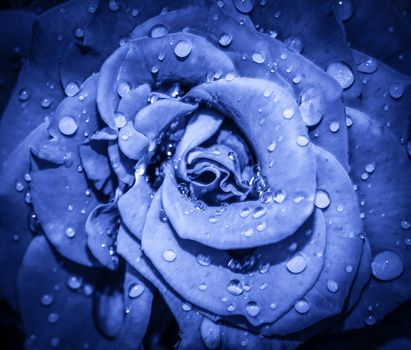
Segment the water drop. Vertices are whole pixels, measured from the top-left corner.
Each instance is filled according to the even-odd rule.
[[[196,258],[197,261],[199,265],[204,266],[209,266],[211,263],[211,258],[210,256],[199,253]]]
[[[19,96],[19,100],[24,102],[24,101],[28,100],[30,96],[30,92],[28,90],[24,89],[22,89],[21,91],[20,89]]]
[[[117,87],[117,92],[120,97],[124,97],[125,95],[131,91],[131,85],[127,82],[121,82]]]
[[[284,191],[280,190],[277,190],[275,194],[273,199],[274,199],[275,202],[279,204],[283,203],[286,197],[286,193]]]
[[[227,291],[231,294],[237,296],[242,294],[243,292],[243,286],[242,282],[236,279],[234,279],[230,281],[227,287]]]
[[[168,28],[165,26],[161,24],[157,24],[152,27],[149,33],[149,36],[153,38],[160,38],[166,36],[169,32]]]
[[[254,52],[252,55],[252,59],[255,63],[260,64],[264,63],[265,59],[264,55],[262,53],[258,52]]]
[[[15,183],[15,187],[16,191],[21,192],[24,190],[24,186],[22,182],[18,181]]]
[[[108,5],[110,10],[114,12],[118,11],[120,8],[120,3],[116,0],[110,0]]]
[[[227,47],[231,44],[232,40],[232,36],[231,34],[223,33],[220,36],[219,40],[219,44],[223,47]]]
[[[376,319],[375,316],[371,315],[368,315],[365,320],[365,323],[369,326],[371,326],[375,324],[376,323]]]
[[[183,303],[182,306],[183,311],[184,311],[188,312],[192,310],[192,309],[191,305],[187,303]]]
[[[260,311],[260,306],[255,302],[252,301],[247,303],[246,308],[247,313],[252,317],[254,317],[258,316],[261,310]]]
[[[337,282],[333,280],[328,280],[327,283],[327,288],[331,293],[335,293],[337,292],[339,287]]]
[[[297,255],[287,262],[286,266],[287,268],[291,273],[298,274],[304,271],[307,265],[306,259],[301,255]]]
[[[192,50],[192,43],[186,40],[181,40],[175,45],[174,52],[177,57],[181,59],[184,59],[189,56]]]
[[[267,211],[262,207],[257,207],[255,210],[255,211],[252,217],[255,219],[259,219],[266,215]]]
[[[294,306],[296,311],[301,314],[306,314],[310,309],[310,304],[305,300],[300,300],[296,302],[295,306]]]
[[[376,60],[371,58],[364,61],[362,62],[357,65],[358,72],[370,74],[376,71],[378,64]]]
[[[247,208],[243,208],[240,213],[240,217],[242,218],[246,218],[247,217],[251,214],[251,209]]]
[[[65,233],[68,238],[72,238],[74,237],[76,233],[73,227],[67,227],[65,231]]]
[[[252,228],[247,228],[243,230],[242,233],[244,236],[249,238],[250,237],[253,235],[254,231]]]
[[[258,232],[260,232],[264,231],[266,227],[266,223],[265,222],[261,222],[263,223],[258,224],[256,228]]]
[[[365,166],[365,171],[368,173],[373,173],[375,169],[375,165],[374,163],[370,163]]]
[[[283,110],[282,114],[285,119],[291,119],[294,115],[294,109],[292,108],[287,108]]]
[[[53,296],[49,294],[45,294],[41,297],[41,301],[40,299],[42,305],[45,306],[50,306],[53,302]]]
[[[51,103],[51,99],[47,98],[43,98],[40,103],[43,108],[47,108],[50,107]]]
[[[350,67],[345,64],[346,63],[339,62],[335,62],[330,64],[327,68],[327,73],[335,79],[340,85],[343,89],[345,89],[349,87],[353,84],[354,80],[354,77]]]
[[[125,126],[127,124],[127,120],[126,116],[122,113],[120,112],[116,112],[114,115],[114,122],[117,128],[121,128]]]
[[[208,287],[206,283],[201,283],[198,287],[199,290],[202,291],[203,291],[207,290]]]
[[[67,285],[70,289],[75,290],[79,289],[82,285],[82,279],[79,277],[72,275],[74,276],[70,276],[67,281]]]
[[[371,265],[372,274],[380,280],[387,281],[392,280],[400,276],[403,271],[403,264],[398,254],[391,250],[385,250],[378,253],[373,259]]]
[[[352,15],[353,11],[353,6],[350,0],[340,0],[337,2],[337,6],[336,8],[338,16],[341,20],[345,21],[349,19]]]
[[[145,289],[145,287],[141,284],[137,283],[133,283],[135,284],[130,285],[128,292],[128,296],[131,298],[137,298],[142,295]]]
[[[400,225],[402,229],[407,230],[411,228],[411,224],[407,219],[403,218],[401,221]]]
[[[172,262],[176,259],[176,255],[175,251],[171,249],[168,249],[163,252],[163,259],[168,262]]]
[[[402,84],[398,82],[394,82],[390,87],[389,92],[392,98],[397,99],[401,98],[403,96],[404,92],[404,88]]]
[[[58,127],[60,132],[64,135],[68,136],[72,135],[76,132],[78,127],[77,123],[72,117],[68,116],[64,116],[59,120]]]
[[[58,322],[59,317],[57,313],[52,312],[52,313],[49,314],[47,319],[50,324],[54,324]]]
[[[321,90],[317,88],[307,88],[301,95],[301,100],[299,106],[300,111],[304,122],[307,126],[313,126],[318,124],[321,120],[324,114],[325,110],[325,102],[323,94]]]
[[[289,36],[284,42],[284,43],[290,51],[297,52],[295,53],[299,53],[301,52],[303,48],[303,44],[300,38],[295,36]]]
[[[304,135],[302,135],[297,137],[297,144],[300,146],[304,147],[308,145],[309,141],[308,137]]]
[[[331,201],[329,196],[327,192],[324,190],[320,190],[322,189],[318,190],[317,190],[315,198],[315,206],[320,209],[324,209],[328,207],[329,206]]]
[[[202,341],[207,350],[214,350],[219,348],[221,343],[221,333],[220,326],[216,324],[210,320],[208,318],[204,317],[201,323],[200,328],[200,333]]]
[[[233,3],[236,9],[240,12],[244,14],[248,14],[249,13],[253,10],[254,6],[254,0],[233,0]]]
[[[338,121],[332,121],[329,126],[329,128],[331,132],[335,133],[340,129],[340,125]]]

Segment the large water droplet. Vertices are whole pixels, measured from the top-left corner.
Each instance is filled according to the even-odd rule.
[[[131,298],[137,298],[142,295],[145,289],[145,287],[141,284],[137,283],[133,283],[135,284],[130,285],[128,292],[128,296]]]
[[[246,308],[247,313],[252,317],[254,317],[258,316],[261,310],[259,305],[255,302],[252,301],[247,303]]]
[[[187,40],[181,40],[175,45],[174,52],[175,54],[178,58],[183,59],[187,58],[190,54],[192,50],[192,43]]]
[[[221,333],[220,326],[216,324],[207,318],[204,317],[201,323],[200,328],[200,333],[202,341],[207,350],[214,350],[219,348],[221,343]]]
[[[301,101],[299,107],[303,120],[307,126],[313,126],[318,124],[321,120],[324,114],[325,110],[325,102],[323,94],[321,90],[317,88],[307,88],[301,95]]]
[[[350,67],[344,63],[340,62],[335,62],[330,64],[327,68],[327,73],[335,79],[340,85],[343,89],[345,89],[349,87],[353,84],[354,80],[354,77]]]
[[[72,135],[76,132],[78,127],[77,123],[72,117],[68,116],[64,116],[59,120],[58,127],[60,132],[64,135],[68,136]]]
[[[254,0],[233,0],[233,3],[236,9],[240,12],[244,14],[248,14],[249,13],[253,10],[254,6]]]
[[[242,294],[243,292],[243,286],[242,282],[236,279],[234,279],[230,281],[227,287],[227,291],[231,294],[237,296]]]
[[[329,128],[331,132],[335,133],[340,129],[340,125],[338,121],[332,121],[329,126]]]
[[[327,192],[324,190],[320,190],[322,189],[318,190],[317,190],[315,198],[315,206],[320,209],[324,209],[328,207],[329,206],[331,201],[329,196]]]
[[[160,38],[166,36],[169,32],[168,28],[161,24],[157,24],[152,27],[149,33],[149,36],[153,38]]]
[[[163,252],[163,259],[168,262],[172,262],[176,259],[176,255],[175,251],[171,249],[168,249]]]
[[[304,135],[302,135],[297,137],[297,141],[296,141],[298,145],[304,147],[308,145],[309,141],[308,137]]]
[[[307,265],[307,263],[305,257],[301,255],[297,255],[287,262],[286,266],[287,268],[291,273],[298,274],[304,271]]]
[[[385,250],[378,253],[373,259],[371,265],[372,274],[377,278],[381,280],[386,281],[392,280],[400,276],[403,271],[403,264],[398,254],[391,250]]]
[[[296,311],[301,314],[306,314],[310,309],[310,304],[305,300],[300,300],[296,302],[295,306],[294,306]]]

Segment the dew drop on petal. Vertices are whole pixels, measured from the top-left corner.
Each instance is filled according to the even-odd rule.
[[[48,306],[52,304],[53,302],[53,296],[49,294],[44,294],[43,296],[42,294],[41,301],[40,299],[42,305],[44,306]]]
[[[307,265],[306,259],[301,255],[297,255],[295,256],[287,262],[286,266],[287,268],[291,273],[298,274],[304,271]]]
[[[59,131],[64,135],[68,136],[72,135],[76,132],[78,127],[77,123],[72,117],[68,116],[64,116],[59,120],[58,125]]]
[[[120,9],[120,5],[118,0],[110,0],[108,5],[110,10],[114,12],[116,12]]]
[[[156,24],[150,29],[149,36],[153,38],[160,38],[166,36],[169,32],[168,28],[165,26],[161,24]]]
[[[325,102],[323,94],[321,90],[317,88],[307,88],[301,95],[301,100],[299,106],[300,112],[304,122],[308,126],[313,126],[318,124],[321,120],[324,114],[325,110]]]
[[[364,61],[362,62],[357,65],[358,72],[370,74],[375,72],[378,66],[378,64],[376,60],[371,58]]]
[[[329,128],[331,132],[335,133],[340,129],[340,125],[338,121],[332,121],[329,126]]]
[[[211,263],[211,258],[210,256],[199,253],[196,258],[197,261],[199,265],[204,266],[209,266]]]
[[[28,100],[30,96],[30,92],[28,90],[24,89],[22,89],[21,91],[20,89],[19,96],[19,100],[24,102],[24,101]]]
[[[128,296],[131,298],[137,298],[142,295],[145,289],[145,287],[141,284],[137,283],[133,283],[135,284],[130,285],[128,292]]]
[[[247,303],[246,308],[247,313],[252,317],[254,317],[258,316],[261,310],[259,305],[255,302],[252,301]]]
[[[73,238],[74,237],[76,233],[73,227],[67,227],[65,231],[66,236],[70,238]]]
[[[236,9],[240,12],[244,14],[248,14],[249,13],[253,10],[254,6],[254,0],[233,0],[233,3]]]
[[[401,98],[403,96],[404,92],[404,88],[402,84],[398,82],[394,82],[390,87],[389,92],[392,98],[397,99]]]
[[[286,196],[285,192],[281,190],[277,190],[279,191],[276,191],[274,196],[273,198],[276,203],[280,204],[285,201]]]
[[[251,209],[247,208],[243,208],[240,213],[240,217],[242,218],[246,218],[247,217],[251,214]]]
[[[208,287],[206,283],[201,283],[198,287],[199,290],[202,291],[203,291],[207,290]]]
[[[254,52],[252,55],[252,59],[255,63],[260,64],[264,63],[265,59],[264,55],[262,53],[258,52]]]
[[[73,275],[74,276],[70,276],[67,280],[67,285],[70,289],[75,290],[79,289],[82,285],[82,281],[83,282],[81,278]]]
[[[16,191],[21,192],[24,190],[24,186],[22,182],[18,181],[17,181],[15,185],[15,187]]]
[[[406,220],[408,219],[403,218],[401,221],[400,225],[402,229],[407,230],[411,228],[411,224],[410,221]]]
[[[117,87],[117,92],[120,97],[124,97],[125,95],[131,91],[131,85],[127,82],[121,82]]]
[[[266,227],[266,223],[264,222],[261,223],[256,226],[256,230],[259,232],[260,232],[264,231]]]
[[[267,214],[266,208],[265,210],[263,207],[257,207],[252,217],[255,219],[259,219]]]
[[[284,110],[282,114],[285,119],[291,119],[294,115],[294,109],[292,108],[288,108],[284,109]]]
[[[50,99],[46,97],[47,98],[43,98],[40,103],[43,108],[47,108],[50,107],[51,103],[51,99]]]
[[[320,209],[324,209],[328,207],[329,206],[331,201],[328,193],[324,190],[320,190],[317,190],[315,198],[315,206]]]
[[[295,303],[294,307],[297,312],[301,314],[306,314],[310,309],[310,304],[305,300],[300,300]]]
[[[373,173],[375,169],[375,164],[373,163],[368,163],[365,167],[365,171],[368,173]]]
[[[222,33],[220,36],[219,40],[219,44],[223,47],[227,47],[231,44],[232,40],[232,35],[227,33]]]
[[[338,0],[337,2],[337,6],[336,8],[338,16],[341,20],[345,21],[349,19],[352,15],[353,11],[353,6],[351,2],[351,0]]]
[[[289,50],[294,52],[299,53],[301,52],[303,48],[303,44],[300,38],[295,36],[289,36],[284,42],[284,43]]]
[[[237,296],[242,294],[243,292],[243,286],[242,282],[236,279],[232,279],[227,286],[227,291],[231,294]]]
[[[171,249],[168,249],[163,252],[163,259],[168,262],[172,262],[176,259],[176,255],[175,251]]]
[[[50,324],[54,324],[58,322],[59,317],[57,313],[52,312],[52,313],[49,314],[47,319]]]
[[[375,316],[371,315],[368,315],[365,320],[365,323],[369,326],[371,326],[375,324],[376,323],[376,319]]]
[[[304,147],[308,145],[309,141],[308,137],[304,135],[301,135],[297,137],[297,144],[300,146]]]
[[[378,253],[373,259],[371,263],[371,269],[372,273],[376,278],[380,280],[387,281],[392,280],[400,276],[403,271],[403,264],[398,254],[391,250],[385,250]]]
[[[122,113],[120,112],[116,112],[114,115],[114,122],[117,128],[121,128],[125,126],[127,124],[127,120],[126,116]]]
[[[331,293],[335,293],[337,292],[339,287],[337,282],[333,280],[328,280],[327,283],[327,288]]]
[[[249,238],[250,237],[254,234],[254,230],[251,228],[247,228],[243,230],[242,233],[245,237]]]
[[[210,350],[214,350],[219,348],[221,343],[221,333],[220,326],[216,324],[210,320],[208,318],[204,317],[201,323],[200,328],[200,335],[203,343],[206,349]]]
[[[192,50],[192,43],[187,40],[182,40],[178,41],[176,45],[175,44],[174,52],[177,57],[181,59],[184,59],[189,56]]]
[[[335,62],[330,64],[327,68],[327,73],[337,81],[343,89],[345,89],[349,87],[353,84],[354,80],[354,77],[350,67],[344,63],[340,62]]]

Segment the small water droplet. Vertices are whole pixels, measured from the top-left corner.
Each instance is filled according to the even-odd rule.
[[[329,128],[331,132],[335,133],[340,129],[340,125],[338,121],[332,121],[329,126]]]
[[[264,222],[261,223],[256,226],[257,231],[260,232],[264,231],[266,227],[266,223]]]
[[[47,98],[43,98],[40,103],[43,108],[47,108],[50,107],[51,103],[51,99]]]
[[[283,110],[282,114],[285,119],[291,119],[294,115],[294,109],[292,108],[287,108]]]
[[[174,52],[177,57],[181,59],[183,59],[187,58],[190,54],[192,50],[192,44],[188,40],[182,40],[178,41],[176,45],[175,44]]]
[[[402,84],[398,82],[394,82],[390,87],[389,92],[392,98],[397,99],[401,98],[403,96],[404,92],[404,88]]]
[[[295,306],[294,306],[296,311],[301,314],[306,314],[310,309],[310,304],[305,300],[300,300],[296,302]]]
[[[222,33],[220,36],[219,40],[219,44],[223,47],[227,47],[231,44],[232,40],[232,35],[227,33]]]
[[[28,100],[30,96],[30,91],[26,90],[27,89],[22,89],[21,91],[20,89],[19,96],[19,100],[23,102]]]
[[[128,296],[131,298],[137,298],[142,295],[145,290],[145,287],[141,284],[137,283],[133,283],[135,284],[130,285],[128,292]]]
[[[168,262],[172,262],[176,259],[176,255],[175,251],[171,249],[168,249],[163,252],[163,259]]]
[[[400,225],[402,229],[407,230],[411,228],[411,224],[407,219],[403,218],[401,221]]]
[[[376,60],[371,58],[362,62],[357,65],[358,72],[370,74],[376,71],[378,64]]]
[[[375,316],[371,315],[368,315],[365,320],[365,323],[369,326],[371,326],[375,324],[376,323],[376,319]]]
[[[65,233],[68,238],[72,238],[74,237],[76,233],[73,227],[67,227],[65,231]]]
[[[76,132],[78,127],[77,123],[72,117],[68,116],[64,116],[59,120],[58,127],[60,132],[64,135],[68,136],[72,135]]]
[[[247,228],[243,230],[242,233],[244,236],[249,238],[250,237],[254,234],[254,230],[251,228]]]
[[[255,63],[260,64],[264,63],[265,59],[264,55],[260,52],[254,52],[252,55],[252,59]]]
[[[328,207],[329,206],[331,201],[329,195],[327,194],[329,193],[324,190],[320,190],[317,190],[315,198],[315,206],[320,209],[324,209]]]
[[[227,287],[227,291],[231,294],[237,296],[242,294],[243,292],[243,286],[242,282],[236,279],[234,279],[230,281]]]
[[[254,0],[233,0],[233,3],[236,9],[240,12],[244,14],[248,14],[249,13],[253,10],[254,6]]]
[[[287,262],[286,266],[287,268],[291,273],[298,274],[302,272],[306,269],[307,263],[305,258],[301,255],[297,255]]]
[[[110,10],[114,12],[117,12],[120,8],[120,3],[116,0],[110,0],[108,5]]]
[[[191,305],[187,303],[183,303],[182,306],[183,311],[184,311],[188,312],[192,310],[192,309]]]
[[[204,266],[209,266],[211,263],[211,258],[210,256],[199,253],[196,258],[197,261],[199,265]]]
[[[339,287],[337,282],[333,280],[328,280],[327,283],[327,288],[331,293],[335,293],[337,292]]]
[[[284,42],[284,43],[290,51],[297,52],[295,53],[299,53],[301,52],[303,48],[303,44],[300,38],[295,36],[289,36]]]
[[[392,280],[400,276],[403,271],[403,264],[398,254],[391,250],[383,250],[376,255],[373,259],[371,265],[372,274],[377,278],[381,280],[386,281]]]
[[[21,192],[24,190],[24,184],[22,182],[18,181],[15,183],[15,187],[16,191]]]
[[[368,163],[365,167],[365,171],[368,173],[373,173],[375,169],[375,164],[373,163]]]
[[[335,62],[330,64],[327,68],[327,73],[335,79],[340,85],[343,89],[345,89],[349,87],[353,84],[354,80],[354,77],[350,67],[344,63],[340,62]]]
[[[47,319],[50,324],[54,324],[58,322],[59,317],[57,313],[52,312],[52,313],[49,314]]]
[[[198,287],[199,290],[202,291],[203,291],[207,290],[208,287],[206,283],[201,283]]]
[[[114,122],[117,128],[121,128],[125,126],[127,124],[127,120],[126,116],[122,113],[120,112],[116,112],[114,115]]]
[[[304,135],[302,135],[297,137],[297,144],[300,146],[304,147],[308,145],[309,141],[308,137]]]
[[[255,302],[252,301],[247,303],[246,308],[247,313],[252,317],[254,317],[258,316],[261,310],[259,305]]]
[[[251,209],[247,208],[243,208],[240,213],[240,217],[242,218],[246,218],[247,217],[251,214]]]
[[[74,276],[70,276],[67,281],[67,285],[70,289],[75,290],[79,289],[82,285],[82,281],[83,282],[81,278],[73,275]]]
[[[274,196],[273,198],[275,202],[279,204],[283,203],[286,197],[286,193],[284,191],[280,190],[279,190],[277,191],[276,191]]]
[[[255,219],[259,219],[266,215],[267,214],[267,210],[266,212],[265,208],[261,207],[257,207],[255,210],[255,211],[252,217]]]
[[[48,294],[44,294],[43,296],[42,294],[41,301],[40,299],[42,305],[45,306],[49,306],[53,303],[53,299],[54,300],[52,295]]]

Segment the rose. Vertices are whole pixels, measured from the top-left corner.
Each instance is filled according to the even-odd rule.
[[[112,1],[98,5],[69,3],[47,13],[38,21],[34,37],[45,42],[34,47],[32,63],[23,73],[3,119],[4,155],[2,197],[10,203],[1,214],[10,238],[18,232],[19,243],[6,247],[17,267],[28,244],[18,277],[19,302],[26,330],[37,335],[27,340],[36,348],[50,345],[135,347],[141,342],[149,318],[152,285],[159,290],[176,318],[183,333],[180,348],[221,348],[294,346],[323,329],[332,319],[336,331],[371,325],[408,297],[406,251],[410,193],[400,181],[410,172],[407,155],[392,135],[407,137],[408,121],[395,116],[409,106],[408,80],[377,61],[346,47],[329,4],[313,7],[315,29],[304,31],[295,11],[284,4],[257,4],[247,1],[176,5],[159,15],[162,4],[139,7]],[[351,15],[348,7],[335,8],[338,20],[347,20],[348,34],[361,22],[364,10],[359,4]],[[31,241],[23,219],[29,209],[20,196],[29,187],[25,202],[33,203],[32,228],[38,235]],[[284,43],[276,39],[271,27],[272,16],[297,24],[291,29],[276,24]],[[325,42],[313,44],[310,35],[325,25],[331,33],[317,37]],[[69,327],[64,323],[80,312],[87,325]],[[385,128],[374,115],[393,113]],[[93,298],[97,327],[109,340],[100,336],[90,316]],[[388,193],[398,205],[394,208],[380,198]],[[58,72],[67,97],[63,99],[56,76]],[[374,101],[377,93],[382,95],[382,108]],[[33,275],[42,282],[42,288],[33,285]],[[370,45],[373,54],[384,59],[377,49]],[[386,147],[383,153],[375,152],[381,143]],[[9,218],[16,212],[20,213],[17,222]],[[250,17],[263,33],[256,31]],[[43,124],[44,111],[50,111]]]

